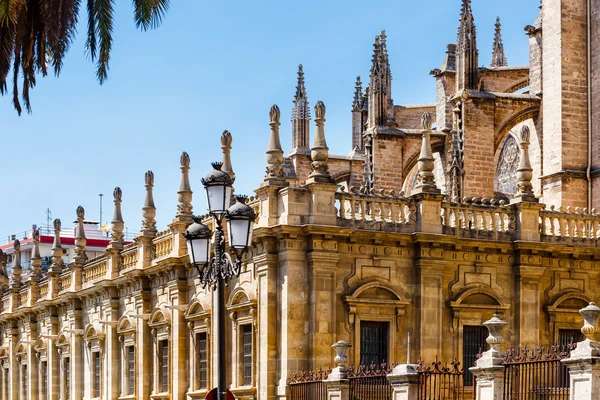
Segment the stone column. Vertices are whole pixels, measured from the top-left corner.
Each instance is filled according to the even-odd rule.
[[[332,371],[324,382],[327,390],[327,400],[350,400],[349,394],[350,382],[347,375],[347,370],[346,363],[348,362],[348,358],[346,354],[347,350],[352,346],[344,341],[339,341],[331,346],[336,352],[336,356],[333,361],[338,365]]]
[[[386,376],[391,385],[393,391],[392,396],[392,400],[415,400],[418,396],[418,392],[419,376],[416,369],[418,365],[412,364],[402,364],[395,367],[390,374]]]
[[[486,341],[489,345],[490,349],[482,354],[481,358],[477,360],[477,366],[469,368],[476,378],[476,398],[482,400],[499,400],[503,399],[504,375],[503,356],[499,349],[499,345],[504,341],[501,334],[506,322],[501,320],[496,313],[492,318],[483,324],[488,328],[489,335]]]
[[[586,338],[583,342],[577,343],[576,349],[572,351],[569,358],[561,361],[569,368],[570,380],[570,398],[574,400],[588,400],[597,399],[600,392],[600,328],[599,324],[600,316],[600,308],[594,303],[590,303],[587,307],[579,311],[584,318],[584,325],[581,330]]]
[[[277,349],[278,345],[277,318],[278,301],[277,296],[278,285],[277,278],[278,254],[270,253],[276,249],[276,240],[264,240],[263,245],[266,249],[266,253],[254,256],[254,263],[257,271],[258,289],[258,340],[257,363],[258,367],[256,383],[259,399],[270,400],[275,399],[275,388],[277,372]]]

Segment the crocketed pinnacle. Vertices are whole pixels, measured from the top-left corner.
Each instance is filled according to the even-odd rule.
[[[502,38],[500,18],[498,16],[496,19],[494,40],[492,58],[490,66],[493,67],[501,67],[507,65],[507,60],[505,56]]]
[[[310,112],[305,83],[303,68],[302,63],[298,67],[298,75],[297,80],[296,93],[293,101],[294,105],[291,116],[292,126],[292,150],[306,153],[309,152],[309,147],[310,127],[309,123],[310,119]]]
[[[357,80],[356,80],[354,97],[353,102],[352,111],[361,111],[363,102],[362,83],[360,77],[361,76],[357,76]]]
[[[302,64],[299,64],[298,69],[298,73],[297,71],[298,76],[297,81],[298,79],[296,90],[295,99],[296,101],[300,99],[307,99],[307,95],[306,93],[304,75],[303,68]]]

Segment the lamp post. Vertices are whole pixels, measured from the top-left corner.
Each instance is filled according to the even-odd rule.
[[[233,188],[233,179],[225,172],[221,170],[222,163],[212,163],[213,169],[202,181],[206,189],[210,214],[216,222],[216,229],[214,233],[196,217],[184,234],[191,263],[197,268],[200,282],[204,288],[217,289],[218,305],[216,316],[219,335],[218,342],[218,375],[217,396],[218,400],[226,400],[226,386],[227,366],[225,340],[225,310],[224,287],[232,277],[239,276],[242,265],[242,257],[251,245],[253,224],[257,214],[245,203],[247,199],[243,196],[238,196],[234,204],[230,205]],[[223,228],[223,219],[227,224],[228,242],[230,250],[235,254],[234,259],[226,249],[225,234]],[[213,237],[214,255],[211,259],[211,237]]]

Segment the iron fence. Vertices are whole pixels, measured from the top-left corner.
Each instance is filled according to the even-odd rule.
[[[504,376],[504,389],[503,400],[566,400],[570,399],[569,376],[568,368],[560,360],[568,358],[575,345],[566,346],[552,346],[548,349],[541,347],[534,349],[521,348],[507,350],[503,363],[505,367]]]
[[[367,366],[359,366],[358,368],[350,367],[348,371],[348,379],[350,380],[349,395],[350,400],[392,400],[392,388],[387,378],[387,376],[397,364],[393,364],[389,367],[385,362],[378,366],[374,364]]]
[[[327,396],[326,388],[323,380],[325,380],[331,372],[331,370],[320,370],[314,371],[298,372],[294,373],[287,383],[289,389],[290,399],[295,400],[326,400]]]
[[[417,371],[419,375],[418,395],[417,400],[465,400],[464,389],[464,369],[460,368],[460,363],[456,359],[449,365],[443,366],[436,356],[436,360],[429,366],[424,366],[423,361],[419,360],[417,366]]]

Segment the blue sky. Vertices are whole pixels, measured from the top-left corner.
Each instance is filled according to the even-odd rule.
[[[290,151],[291,136],[289,119],[295,90],[297,65],[303,63],[311,108],[320,99],[327,105],[326,137],[332,154],[345,154],[350,150],[351,104],[357,74],[367,83],[374,36],[385,28],[393,76],[393,97],[396,104],[432,103],[435,99],[435,83],[428,71],[441,65],[447,43],[455,42],[461,0],[379,1],[330,0],[280,1],[228,1],[174,0],[161,28],[145,33],[135,29],[130,1],[117,0],[112,64],[108,80],[102,87],[96,82],[94,66],[84,55],[84,35],[79,35],[66,59],[61,76],[41,78],[32,93],[33,115],[16,116],[9,96],[0,97],[0,119],[2,195],[0,199],[0,237],[27,229],[44,221],[47,208],[69,228],[78,205],[84,205],[88,219],[99,219],[99,193],[105,193],[103,223],[112,218],[112,192],[115,185],[123,189],[123,214],[129,232],[140,231],[145,170],[154,170],[158,226],[163,230],[175,215],[180,174],[178,157],[185,149],[191,156],[191,179],[196,213],[205,213],[206,203],[200,180],[210,169],[209,162],[221,159],[219,136],[225,128],[233,134],[232,158],[238,193],[252,194],[264,177],[270,105],[278,104],[282,113],[281,138],[285,153]],[[538,12],[539,0],[473,0],[481,65],[489,65],[496,16],[501,16],[506,54],[510,65],[528,64],[528,43],[523,27],[534,22]]]

